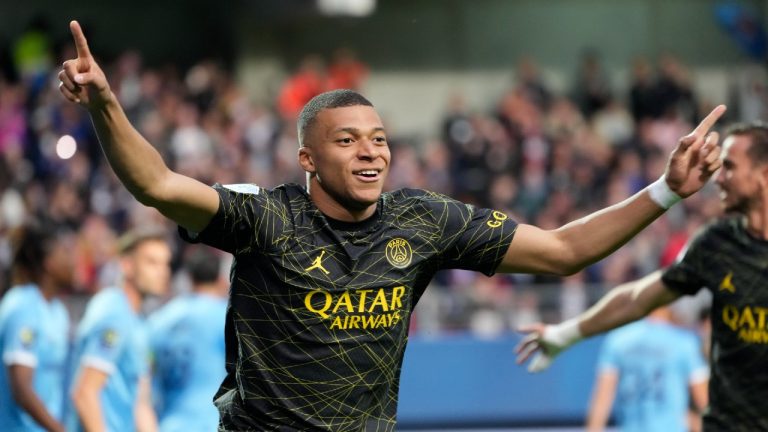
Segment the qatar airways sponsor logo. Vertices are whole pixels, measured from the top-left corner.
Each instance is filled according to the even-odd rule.
[[[748,306],[739,307],[728,304],[723,308],[721,317],[724,324],[734,332],[736,332],[739,339],[747,343],[758,344],[768,344],[768,328],[766,328],[766,317],[768,314],[768,307]]]
[[[368,329],[391,328],[403,319],[403,297],[406,291],[405,286],[395,286],[395,287],[350,290],[339,292],[330,292],[326,290],[317,289],[305,294],[304,305],[308,311],[327,321],[330,330]]]

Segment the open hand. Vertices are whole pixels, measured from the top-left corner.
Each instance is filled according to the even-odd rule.
[[[518,330],[526,335],[522,340],[515,348],[517,364],[522,364],[530,358],[533,358],[528,367],[528,372],[539,372],[547,368],[551,363],[553,359],[563,348],[552,346],[544,341],[544,336],[547,326],[541,323],[537,323],[522,327]]]

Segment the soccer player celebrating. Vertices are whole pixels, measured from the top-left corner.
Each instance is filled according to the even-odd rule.
[[[522,362],[536,352],[528,370],[537,371],[545,369],[557,354],[582,338],[598,334],[643,317],[659,306],[665,305],[686,294],[694,294],[705,287],[712,292],[711,373],[709,388],[709,407],[703,418],[705,431],[745,431],[768,430],[768,399],[762,396],[768,387],[768,375],[764,371],[764,363],[768,356],[768,325],[766,319],[768,292],[765,288],[765,273],[768,262],[768,126],[763,123],[733,125],[726,133],[723,145],[722,169],[716,178],[723,207],[731,216],[718,219],[701,230],[689,243],[678,261],[663,271],[657,271],[641,279],[615,288],[594,306],[580,316],[557,325],[547,326],[538,324],[522,329],[530,333],[518,348],[518,361]]]
[[[214,399],[220,413],[220,430],[394,430],[399,380],[411,312],[436,270],[457,267],[484,272],[572,273],[614,251],[680,199],[698,191],[720,165],[716,134],[707,133],[726,108],[718,106],[692,133],[680,139],[663,177],[651,186],[620,203],[550,232],[515,222],[500,212],[467,205],[436,193],[411,189],[381,192],[390,166],[390,151],[382,121],[370,102],[355,91],[341,90],[320,94],[305,105],[298,118],[299,164],[307,174],[307,187],[289,183],[270,190],[251,184],[209,186],[169,170],[157,151],[129,123],[100,68],[93,58],[78,22],[70,23],[77,50],[77,58],[66,61],[59,76],[62,95],[88,109],[108,161],[125,186],[140,202],[154,207],[179,224],[182,235],[188,240],[202,242],[233,254],[235,261],[226,325],[227,375]]]

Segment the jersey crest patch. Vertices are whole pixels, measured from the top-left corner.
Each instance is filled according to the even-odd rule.
[[[400,238],[391,239],[387,244],[385,254],[388,261],[393,267],[400,268],[405,268],[411,263],[412,257],[412,249],[407,240]]]

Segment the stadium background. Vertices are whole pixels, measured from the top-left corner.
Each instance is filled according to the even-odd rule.
[[[240,0],[231,2],[138,0],[128,3],[30,1],[0,4],[0,59],[4,78],[0,83],[0,289],[7,290],[9,261],[8,233],[23,220],[34,216],[78,231],[79,282],[66,297],[75,317],[89,295],[114,278],[111,247],[115,235],[132,225],[163,220],[136,203],[105,169],[87,118],[57,95],[55,73],[69,46],[68,20],[78,19],[133,120],[178,170],[211,182],[255,182],[267,186],[303,179],[295,163],[295,133],[292,128],[291,83],[307,84],[300,70],[325,73],[341,47],[351,50],[359,75],[349,78],[381,111],[394,148],[390,187],[417,186],[445,192],[467,201],[502,209],[520,220],[553,227],[633,193],[661,173],[660,156],[708,108],[721,102],[730,105],[726,121],[766,119],[768,104],[765,22],[768,17],[767,1],[653,0],[476,0]],[[574,316],[610,288],[670,261],[697,225],[718,213],[716,192],[711,188],[676,208],[611,257],[570,278],[505,276],[490,279],[463,272],[441,273],[418,307],[403,373],[400,413],[401,427],[574,427],[582,423],[591,389],[599,337],[568,352],[551,371],[532,377],[513,364],[514,327],[540,319],[552,322]],[[655,91],[649,96],[664,112],[636,111],[639,58],[645,58]],[[698,328],[696,304],[678,308],[686,325]],[[70,156],[59,137],[73,136],[78,149]],[[184,274],[177,274],[173,291],[185,291]],[[36,23],[42,38],[29,38],[31,23]]]

